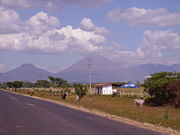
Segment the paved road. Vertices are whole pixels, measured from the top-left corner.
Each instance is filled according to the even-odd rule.
[[[76,110],[72,109],[59,105],[40,100],[11,93],[0,90],[0,135],[160,135],[160,134],[133,126],[128,125],[123,123],[111,120],[91,114]]]

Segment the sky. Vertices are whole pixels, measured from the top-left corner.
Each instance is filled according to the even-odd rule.
[[[39,67],[52,72],[58,72],[70,66],[79,60],[88,55],[98,54],[118,63],[122,64],[122,66],[131,66],[139,64],[145,64],[149,63],[170,65],[173,64],[180,64],[180,0],[0,0],[0,72],[6,72],[25,63],[33,64]]]

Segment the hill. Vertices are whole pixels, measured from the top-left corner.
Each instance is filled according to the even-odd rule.
[[[21,81],[26,81],[35,82],[37,80],[44,80],[44,79],[46,80],[49,75],[53,75],[53,73],[51,73],[42,69],[38,68],[31,64],[25,64],[21,65],[21,66],[14,69],[8,72],[4,73],[3,72],[0,76],[0,80],[1,82],[14,81],[16,80]]]
[[[86,57],[85,57],[70,67],[65,70],[58,73],[57,72],[57,76],[59,76],[70,81],[71,82],[79,82],[88,83],[89,81],[89,77],[90,71],[91,69],[92,81],[93,82],[111,82],[124,79],[123,78],[122,73],[123,67],[120,65],[114,62],[113,62],[106,58],[102,56],[96,55],[90,55]]]

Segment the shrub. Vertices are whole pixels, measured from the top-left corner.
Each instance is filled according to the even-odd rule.
[[[114,93],[110,96],[113,97],[117,96],[117,93],[116,92],[112,92]]]
[[[86,85],[81,84],[77,83],[74,84],[75,92],[79,98],[80,101],[83,97],[84,96],[85,96],[87,92],[87,88]]]
[[[146,100],[146,104],[152,105],[155,106],[160,106],[168,104],[175,105],[175,104],[179,105],[180,93],[179,95],[180,89],[180,75],[179,73],[167,72],[160,72],[151,75],[151,78],[146,79],[144,84],[145,88],[145,92],[146,90],[150,95],[152,97]]]

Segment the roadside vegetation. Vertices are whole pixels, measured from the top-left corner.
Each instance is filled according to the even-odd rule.
[[[144,84],[145,90],[146,91],[149,93],[150,97],[151,98],[146,99],[146,103],[147,105],[156,106],[161,106],[170,105],[175,107],[176,108],[180,108],[180,73],[166,72],[160,72],[158,73],[152,74],[150,78],[146,79]]]
[[[144,84],[140,85],[145,87],[143,88],[141,87],[136,89],[137,93],[141,93],[140,98],[146,98],[145,105],[141,106],[136,106],[134,103],[134,98],[137,98],[139,96],[134,96],[131,92],[127,95],[122,95],[121,93],[117,93],[112,95],[107,96],[97,95],[87,95],[88,90],[86,85],[82,84],[68,84],[68,82],[60,78],[49,77],[48,83],[44,81],[38,81],[35,83],[22,82],[22,87],[13,87],[7,83],[1,84],[0,86],[6,88],[8,85],[8,89],[20,93],[25,94],[34,95],[38,97],[50,99],[61,102],[69,104],[103,112],[139,121],[141,122],[150,123],[161,126],[170,127],[177,130],[180,130],[180,111],[179,107],[180,101],[180,73],[164,72],[159,72],[161,73],[152,74],[151,77],[146,79]],[[29,86],[33,86],[27,89],[24,85]],[[146,94],[142,96],[143,89]],[[65,100],[61,97],[66,96]],[[123,90],[125,94],[126,89],[123,89]],[[132,90],[127,89],[127,91],[133,91]]]

